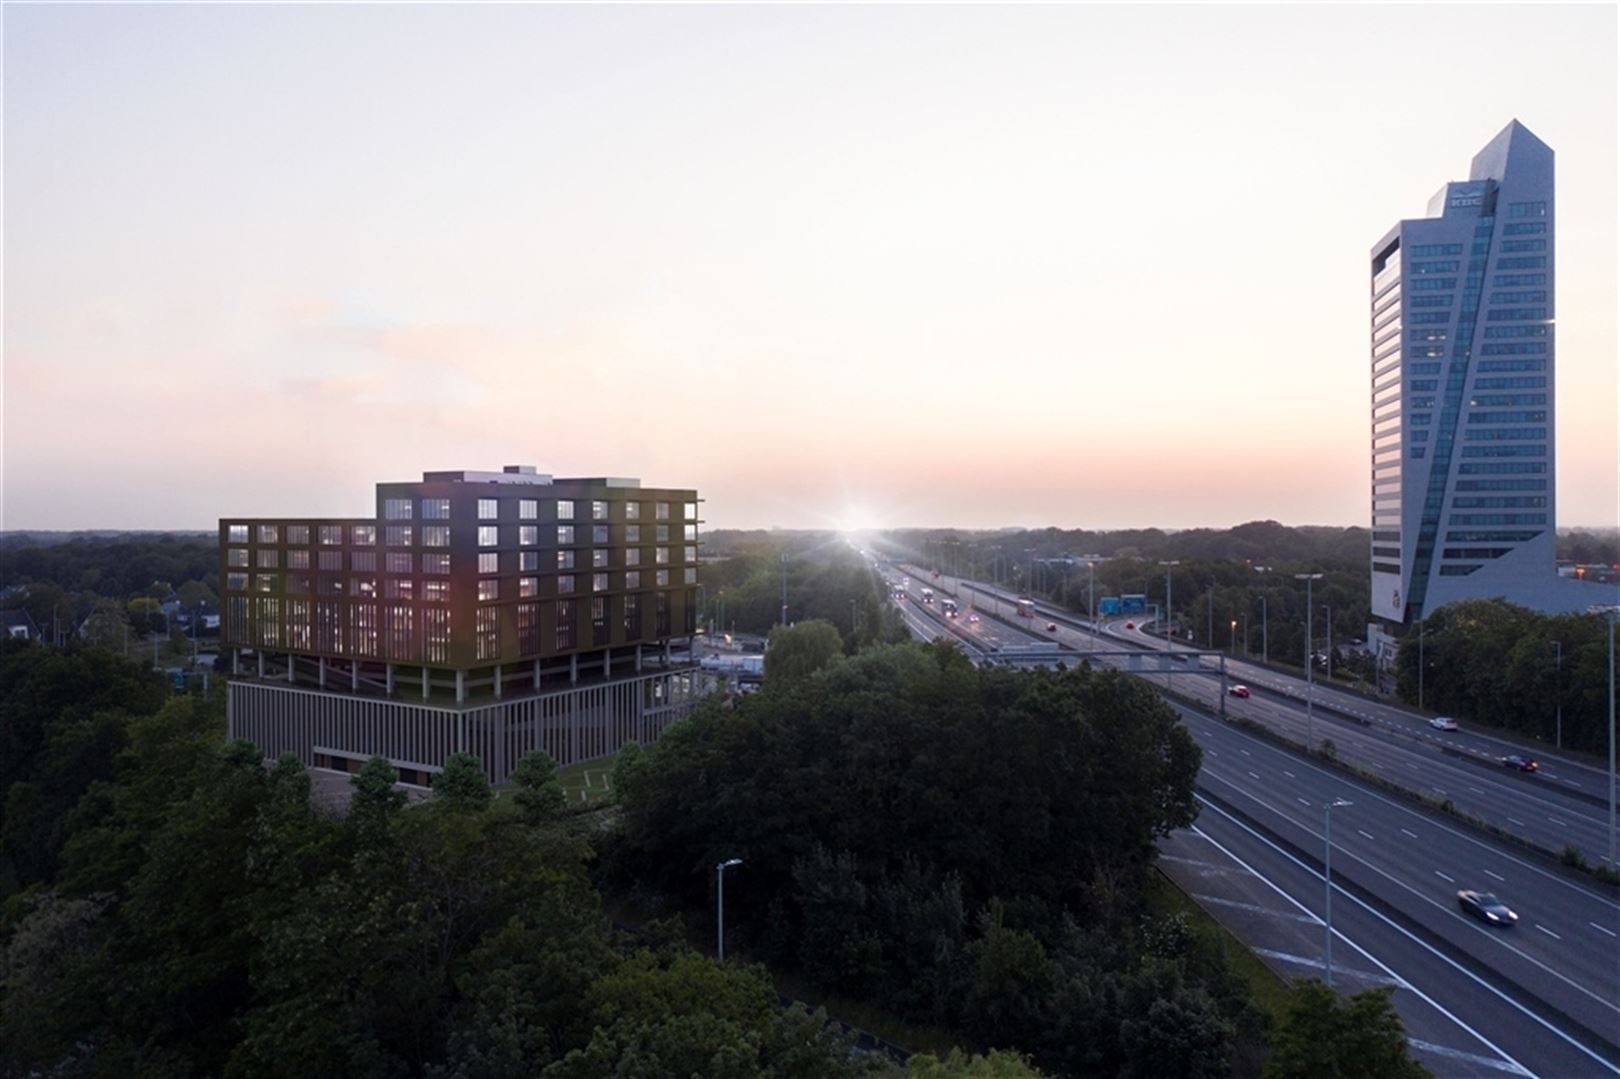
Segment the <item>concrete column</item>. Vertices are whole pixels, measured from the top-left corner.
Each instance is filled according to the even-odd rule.
[[[636,644],[635,659],[635,670],[637,674],[641,673],[643,664],[643,649],[640,643]]]
[[[321,689],[326,689],[327,664],[324,656],[318,656],[318,684]]]
[[[578,681],[578,653],[570,654],[570,685],[576,685]]]
[[[231,653],[232,675],[240,675],[240,651],[235,648],[231,648]]]
[[[261,648],[255,652],[257,659],[257,673],[259,678],[263,679],[266,673],[265,668],[265,654]]]
[[[351,659],[350,664],[351,680],[351,692],[357,692],[359,679],[358,673],[359,667],[359,663],[357,659]]]
[[[502,664],[497,664],[494,669],[493,682],[493,691],[495,699],[500,699],[502,695]]]
[[[466,683],[466,670],[458,669],[455,676],[455,698],[458,703],[464,702],[467,698]]]
[[[536,692],[540,691],[541,687],[541,663],[538,659],[533,662],[533,682],[532,689]]]
[[[394,696],[395,684],[395,665],[389,662],[386,666],[386,692],[389,697]]]
[[[425,665],[422,669],[421,680],[422,699],[427,700],[430,696],[430,671]]]
[[[606,648],[603,653],[603,674],[605,679],[611,679],[611,648]]]
[[[287,659],[287,676],[286,680],[290,684],[295,682],[295,676],[296,658],[293,654],[289,653]]]

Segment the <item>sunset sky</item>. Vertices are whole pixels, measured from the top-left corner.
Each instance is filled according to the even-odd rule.
[[[415,478],[423,470],[531,464],[558,475],[626,475],[701,491],[709,527],[888,525],[1226,526],[1251,519],[1364,526],[1368,520],[1368,248],[1449,180],[1466,179],[1471,156],[1514,117],[1555,149],[1558,173],[1558,515],[1561,526],[1616,523],[1616,10],[1612,5],[1119,7],[4,6],[4,18],[4,454],[1,528],[209,528],[221,515],[364,514],[377,481]]]

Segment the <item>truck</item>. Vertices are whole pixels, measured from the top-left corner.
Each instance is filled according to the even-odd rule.
[[[946,618],[953,619],[958,616],[958,605],[956,600],[948,598],[942,600],[941,605],[941,609]]]
[[[923,604],[928,605],[933,605],[934,593],[933,588],[925,587],[921,591],[921,599]]]

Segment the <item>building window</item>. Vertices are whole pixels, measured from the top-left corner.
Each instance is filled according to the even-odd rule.
[[[448,575],[451,571],[449,554],[422,554],[422,573],[432,575]]]
[[[351,531],[353,544],[357,546],[374,546],[376,542],[376,528],[372,525],[358,525],[352,527]]]
[[[638,548],[628,548],[624,550],[624,564],[628,566],[639,565],[641,550]]]
[[[698,517],[698,504],[695,502],[689,502],[685,504],[685,518],[690,521],[696,521]]]
[[[291,569],[310,569],[310,552],[306,548],[287,551],[287,567]]]
[[[247,567],[249,564],[249,551],[245,548],[230,548],[227,553],[227,564],[231,567]]]
[[[328,551],[324,550],[319,552],[319,566],[320,570],[335,571],[343,569],[342,551]]]
[[[413,557],[410,553],[398,552],[387,552],[385,564],[387,572],[393,574],[409,574],[414,572]]]
[[[626,520],[639,520],[641,513],[641,503],[632,501],[625,504],[625,516]]]
[[[423,584],[423,599],[429,602],[447,602],[449,598],[449,582],[441,580],[425,580]]]
[[[624,631],[626,641],[636,641],[642,638],[641,612],[640,599],[639,595],[629,595],[624,598]]]
[[[257,542],[260,544],[275,544],[279,543],[279,530],[277,526],[273,525],[260,525],[258,528],[258,537]]]
[[[497,499],[489,498],[479,498],[477,504],[478,520],[498,520],[499,503]]]
[[[558,526],[557,531],[557,541],[558,545],[572,545],[575,541],[575,532],[574,527],[570,525]]]
[[[321,525],[319,529],[319,543],[324,546],[341,546],[343,542],[343,530],[341,526],[331,525]]]
[[[278,575],[274,574],[256,574],[254,579],[256,591],[263,593],[277,591]]]
[[[493,660],[499,658],[499,626],[500,608],[479,608],[476,613],[476,657],[480,660]]]
[[[683,577],[684,583],[688,585],[694,585],[697,583],[698,571],[696,567],[688,567],[684,570]]]
[[[668,525],[657,525],[655,528],[655,541],[661,543],[668,542],[670,535],[670,530]]]
[[[376,553],[371,551],[356,551],[350,553],[350,568],[355,571],[376,572]]]
[[[684,526],[683,533],[684,539],[688,542],[695,542],[697,539],[697,526],[694,524],[688,524]]]
[[[227,590],[236,591],[246,591],[248,584],[248,574],[239,572],[227,573]]]
[[[670,515],[670,505],[666,502],[659,502],[655,504],[655,518],[658,520],[668,520]]]
[[[499,580],[492,578],[479,579],[477,590],[477,597],[480,602],[494,601],[499,599]]]
[[[518,502],[520,520],[536,520],[538,517],[538,501],[534,499],[520,499]]]
[[[284,583],[286,592],[294,594],[306,594],[310,592],[309,576],[305,574],[286,574]]]
[[[591,512],[592,520],[597,521],[608,520],[608,505],[607,501],[595,500],[591,504]]]
[[[571,520],[575,517],[574,503],[572,500],[558,500],[556,504],[558,520]]]
[[[538,571],[539,567],[539,556],[538,552],[532,551],[524,551],[519,553],[519,568],[520,572],[531,572]]]
[[[609,551],[604,548],[597,548],[592,551],[592,567],[597,568],[607,567],[609,558]]]
[[[609,575],[605,573],[592,574],[592,588],[593,592],[602,592],[608,590],[608,583]]]
[[[517,644],[520,655],[533,655],[540,651],[538,604],[517,604],[516,611]]]
[[[559,594],[567,594],[576,591],[576,579],[574,575],[570,574],[560,575],[557,579],[557,588]]]
[[[448,547],[450,543],[450,527],[441,525],[439,526],[424,526],[421,530],[421,540],[423,545],[427,547]]]
[[[387,657],[396,660],[414,660],[418,658],[416,653],[414,627],[414,609],[408,605],[394,604],[385,608],[387,619]]]
[[[640,588],[640,571],[629,571],[625,573],[625,589],[632,590]]]
[[[279,647],[281,634],[280,599],[259,599],[256,604],[257,610],[256,618],[259,632],[259,643],[266,646]]]
[[[450,611],[440,608],[429,608],[424,611],[426,661],[432,663],[447,663],[449,659],[450,633]]]
[[[572,650],[575,646],[575,602],[571,600],[560,600],[556,602],[555,621],[555,650],[560,651]]]
[[[659,587],[669,586],[669,571],[666,569],[660,569],[655,572],[655,585]]]
[[[665,547],[657,547],[655,550],[655,563],[660,565],[669,563],[669,548]]]
[[[519,529],[519,544],[525,546],[532,546],[538,544],[539,540],[538,537],[539,533],[538,526],[521,526]]]
[[[669,598],[667,593],[660,592],[655,594],[655,637],[664,638],[670,636],[670,621]]]
[[[690,563],[694,563],[698,561],[697,550],[696,546],[689,546],[684,548],[684,561]]]
[[[259,568],[274,569],[279,568],[279,552],[275,547],[257,550],[256,564]]]
[[[374,656],[378,654],[378,634],[377,605],[368,603],[366,604],[355,604],[350,607],[351,631],[351,642],[353,653],[363,656]]]
[[[352,595],[370,598],[377,596],[377,583],[375,578],[363,578],[357,577],[352,580],[353,589]]]
[[[230,543],[245,544],[249,542],[249,527],[245,524],[228,525],[228,540]]]
[[[390,498],[384,500],[384,517],[388,520],[408,520],[412,518],[412,501],[408,498]]]
[[[483,574],[492,574],[499,573],[499,552],[481,552],[478,556],[478,573]]]
[[[296,651],[308,651],[311,647],[311,606],[308,600],[288,600],[287,605],[287,639],[288,647]]]
[[[479,526],[477,532],[477,539],[479,547],[492,547],[498,545],[498,526]]]
[[[422,519],[448,520],[450,516],[450,500],[446,498],[435,498],[421,500]]]
[[[593,647],[602,647],[610,643],[610,637],[607,618],[607,597],[596,597],[591,602],[592,638]]]
[[[557,568],[560,570],[571,570],[575,568],[575,552],[572,550],[559,550],[557,553]]]
[[[384,583],[384,598],[409,600],[414,598],[414,579],[406,577],[386,579]]]
[[[639,543],[641,538],[639,525],[627,525],[625,531],[625,542],[632,544]]]
[[[413,530],[411,526],[388,526],[385,530],[386,545],[394,547],[408,547],[413,545]]]
[[[289,525],[286,530],[288,545],[308,545],[310,536],[310,531],[308,525]]]
[[[538,595],[538,578],[534,577],[521,577],[518,584],[519,590],[519,596],[523,598],[533,597]]]
[[[609,542],[609,530],[608,526],[593,526],[592,538],[594,543],[601,544],[605,544]]]

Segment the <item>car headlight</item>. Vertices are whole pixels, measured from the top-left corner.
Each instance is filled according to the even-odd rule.
[[[1499,920],[1499,917],[1494,913],[1486,910],[1485,914],[1488,919],[1494,922]]]

